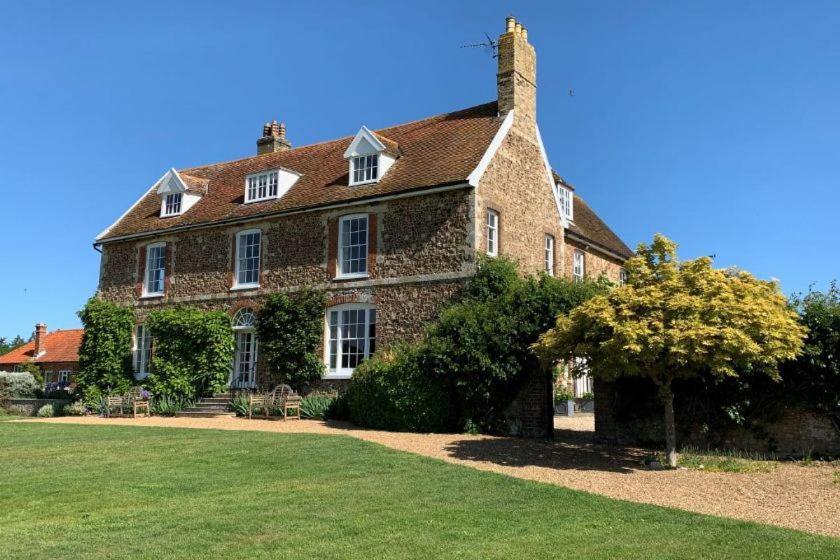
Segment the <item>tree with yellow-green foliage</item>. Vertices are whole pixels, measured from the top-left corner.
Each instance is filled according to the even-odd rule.
[[[672,383],[676,379],[705,375],[720,377],[735,376],[745,372],[763,373],[774,379],[779,379],[778,364],[800,354],[806,332],[775,282],[761,281],[745,271],[714,269],[710,256],[679,262],[676,253],[676,243],[657,233],[651,246],[640,244],[634,257],[627,261],[628,283],[606,294],[594,297],[565,315],[559,316],[554,327],[543,335],[534,347],[546,365],[577,357],[588,361],[590,375],[607,381],[626,376],[648,377],[656,385],[664,410],[667,461],[671,467],[676,466],[676,443]]]

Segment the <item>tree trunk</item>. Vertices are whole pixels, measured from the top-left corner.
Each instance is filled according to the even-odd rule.
[[[676,438],[675,429],[675,423],[673,403],[673,393],[669,385],[660,387],[660,394],[664,407],[665,432],[666,448],[666,459],[668,464],[672,469],[677,466]]]

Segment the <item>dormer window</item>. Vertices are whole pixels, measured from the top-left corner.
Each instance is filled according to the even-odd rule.
[[[359,184],[369,182],[375,182],[378,178],[379,154],[362,156],[352,158],[353,172],[353,184]]]
[[[245,203],[257,202],[279,198],[286,194],[289,189],[296,182],[300,175],[289,170],[281,169],[275,169],[273,170],[251,174],[246,176],[245,196]]]
[[[561,208],[565,217],[569,220],[573,220],[573,194],[571,189],[558,184],[558,196]]]
[[[163,217],[179,215],[181,213],[182,203],[182,193],[172,193],[165,196]]]
[[[386,174],[391,165],[395,162],[398,151],[398,147],[396,143],[375,134],[363,126],[353,139],[345,152],[344,156],[349,162],[349,185],[352,186],[376,183]]]
[[[201,197],[206,190],[207,180],[186,175],[182,176],[172,167],[158,182],[156,193],[161,196],[160,217],[171,217],[181,215],[189,210]],[[189,180],[189,185],[184,179]]]

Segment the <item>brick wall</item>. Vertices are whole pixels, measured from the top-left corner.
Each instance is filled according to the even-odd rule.
[[[680,415],[677,408],[678,445],[692,444],[707,447],[787,454],[801,456],[810,452],[829,455],[840,455],[840,419],[798,406],[784,409],[778,417],[751,420],[750,428],[731,426],[708,433],[698,428],[702,424]],[[595,380],[595,431],[598,438],[604,442],[627,444],[660,445],[664,444],[664,428],[662,408],[652,399],[635,403],[619,402],[626,399],[614,383]],[[616,411],[629,405],[636,405],[633,416],[619,415]]]

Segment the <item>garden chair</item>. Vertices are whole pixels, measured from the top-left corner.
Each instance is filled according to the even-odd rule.
[[[253,393],[249,395],[248,404],[248,418],[251,419],[254,409],[262,408],[265,418],[269,418],[270,410],[272,402],[270,396],[262,393]]]
[[[281,384],[276,387],[272,393],[272,402],[273,406],[279,409],[284,420],[289,418],[300,419],[300,415],[301,397],[294,392],[289,385]]]
[[[112,417],[112,411],[115,409],[119,410],[120,416],[125,416],[125,410],[126,404],[124,396],[108,396],[105,400],[105,417]]]
[[[127,393],[127,399],[131,407],[133,418],[137,418],[138,412],[139,411],[143,410],[146,417],[150,417],[150,401],[145,395],[143,389],[140,387],[134,387]]]

